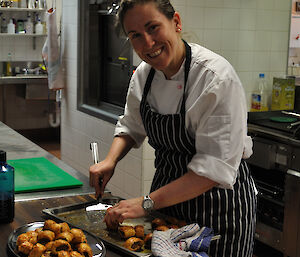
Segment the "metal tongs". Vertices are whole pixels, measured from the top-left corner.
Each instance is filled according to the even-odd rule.
[[[93,142],[91,143],[90,144],[90,148],[92,152],[92,156],[94,164],[100,163],[99,162],[99,158],[98,143],[94,142]],[[97,198],[97,201],[100,202],[102,197],[101,196],[100,194]],[[102,179],[99,180],[99,184],[101,187],[102,183]]]
[[[293,112],[282,111],[281,113],[288,115],[293,116],[297,118],[300,118],[300,114]],[[296,122],[290,124],[286,127],[289,129],[294,128],[292,127],[296,126],[300,125],[300,121],[296,121]]]

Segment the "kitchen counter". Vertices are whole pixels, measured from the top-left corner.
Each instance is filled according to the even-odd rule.
[[[17,194],[15,196],[15,200],[16,202],[20,201],[38,199],[43,199],[56,197],[69,196],[90,194],[94,193],[94,188],[89,186],[89,178],[71,167],[62,161],[46,151],[26,138],[21,135],[1,122],[0,123],[0,149],[6,151],[8,160],[40,157],[44,157],[54,164],[68,173],[82,182],[83,186],[78,188],[70,189],[57,190],[41,192],[33,192]]]
[[[31,74],[33,75],[12,76],[0,76],[0,85],[15,84],[43,84],[48,83],[48,76],[46,75],[35,75]]]

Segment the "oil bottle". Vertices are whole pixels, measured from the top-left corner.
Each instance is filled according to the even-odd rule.
[[[252,112],[259,111],[268,111],[269,107],[268,106],[268,95],[266,89],[267,91],[267,84],[264,73],[260,73],[259,76],[259,77],[256,81],[255,89],[251,96],[251,110]]]
[[[13,221],[14,217],[14,168],[11,166],[7,164],[6,156],[6,152],[2,150],[0,150],[0,223],[9,223]]]

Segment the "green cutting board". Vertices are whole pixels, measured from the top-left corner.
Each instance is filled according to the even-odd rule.
[[[51,190],[68,188],[79,187],[83,185],[83,183],[70,175],[52,163],[44,157],[39,157],[37,158],[32,158],[12,160],[7,161],[15,170],[15,193],[39,191]]]

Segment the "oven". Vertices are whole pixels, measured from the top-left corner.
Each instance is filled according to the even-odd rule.
[[[285,117],[286,115],[279,111],[272,112],[254,113],[249,113],[248,126],[248,132],[253,140],[253,155],[246,161],[249,165],[258,190],[257,223],[255,239],[281,252],[286,256],[295,257],[300,257],[300,158],[300,135],[298,135],[297,126],[290,127],[290,123],[283,122],[277,123],[272,121],[271,117]]]

